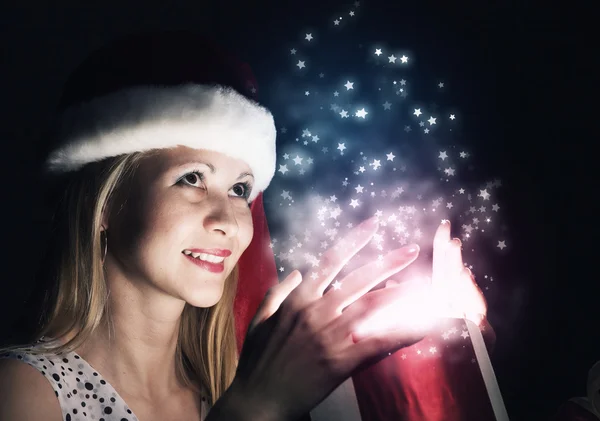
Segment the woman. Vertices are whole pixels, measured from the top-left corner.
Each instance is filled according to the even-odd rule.
[[[374,261],[341,279],[345,288],[324,292],[338,272],[369,241],[378,227],[373,219],[362,224],[322,256],[319,277],[303,279],[297,270],[278,284],[268,252],[268,239],[261,194],[271,181],[275,168],[275,129],[271,114],[251,99],[256,90],[247,70],[203,40],[176,32],[127,38],[93,54],[69,80],[61,101],[59,123],[54,133],[57,142],[45,162],[61,200],[54,217],[55,229],[47,260],[41,268],[54,284],[34,343],[3,350],[0,368],[0,420],[73,420],[89,418],[104,420],[296,420],[311,410],[356,370],[422,338],[427,332],[406,329],[378,336],[359,337],[352,334],[357,324],[383,305],[404,296],[403,287],[368,292],[416,259],[419,247],[407,246],[389,253],[381,265]],[[455,240],[450,246],[454,268],[461,272],[460,245]],[[449,240],[449,224],[442,224],[436,237],[446,246]]]

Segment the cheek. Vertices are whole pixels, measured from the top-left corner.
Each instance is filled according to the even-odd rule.
[[[248,213],[243,218],[239,220],[239,236],[240,246],[245,250],[248,246],[253,238],[254,230],[252,216],[248,209]]]

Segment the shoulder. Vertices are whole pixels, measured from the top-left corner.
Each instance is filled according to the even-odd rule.
[[[56,393],[47,378],[35,367],[22,360],[11,358],[0,358],[0,421],[36,421],[40,420],[55,421],[62,421],[62,411]]]

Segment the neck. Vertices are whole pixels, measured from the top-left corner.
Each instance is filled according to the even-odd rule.
[[[109,327],[105,322],[94,333],[78,353],[91,365],[100,372],[113,387],[118,388],[118,392],[137,399],[159,400],[174,393],[182,391],[183,386],[176,373],[176,362],[177,330],[169,332],[150,332],[142,330],[129,330],[126,325],[116,323],[109,336]]]

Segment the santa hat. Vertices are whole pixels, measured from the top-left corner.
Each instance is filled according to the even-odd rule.
[[[182,145],[197,149],[210,149],[244,161],[249,165],[255,178],[251,201],[268,186],[275,172],[275,143],[276,131],[271,113],[256,102],[256,83],[247,65],[240,63],[206,38],[183,31],[168,31],[129,36],[118,40],[95,52],[76,70],[67,83],[61,99],[53,137],[56,142],[45,163],[45,170],[51,173],[73,172],[88,163],[123,154]]]
[[[184,145],[196,149],[209,149],[245,161],[252,170],[255,180],[250,198],[255,236],[238,263],[240,276],[234,307],[239,352],[250,322],[269,287],[278,282],[273,252],[269,249],[270,237],[261,194],[268,186],[275,172],[276,152],[275,144],[276,132],[272,114],[256,102],[257,86],[249,67],[225,52],[204,36],[186,31],[166,31],[133,35],[122,38],[95,52],[77,68],[66,84],[59,104],[56,122],[52,130],[53,143],[43,153],[43,173],[57,180],[67,179],[87,164],[122,154]],[[49,190],[63,182],[47,181]]]

